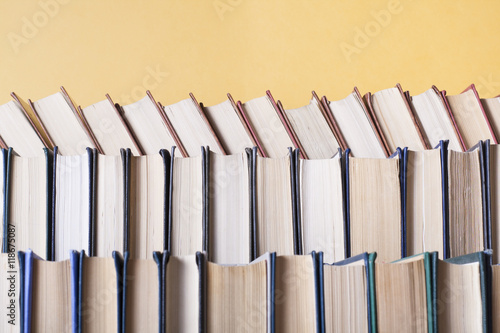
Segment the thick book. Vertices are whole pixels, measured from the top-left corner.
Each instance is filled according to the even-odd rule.
[[[52,249],[53,253],[47,257],[57,261],[67,259],[71,249],[83,250],[90,255],[94,255],[94,240],[92,231],[94,227],[95,213],[95,163],[97,150],[88,148],[84,154],[64,156],[60,155],[57,145],[54,149],[53,169],[52,212],[52,220],[49,229],[51,233],[51,241],[54,242]]]
[[[142,151],[124,119],[123,115],[119,106],[114,104],[110,96],[107,93],[106,99],[83,108],[79,107],[78,109],[81,116],[88,125],[102,150],[102,154],[120,156],[120,148],[130,148],[134,156],[142,155]]]
[[[321,297],[321,287],[319,282],[319,278],[320,263],[317,257],[319,253],[313,252],[307,255],[281,256],[276,256],[275,269],[274,313],[275,317],[274,321],[276,332],[322,332]]]
[[[277,102],[278,110],[283,120],[288,132],[295,136],[296,141],[296,145],[300,150],[302,156],[306,159],[322,159],[329,158],[336,154],[337,150],[341,147],[337,139],[338,135],[331,126],[323,110],[323,106],[315,93],[314,93],[308,105],[293,109],[285,109],[280,101]]]
[[[140,100],[131,104],[121,106],[121,113],[131,132],[137,140],[142,152],[147,155],[157,154],[162,149],[170,150],[172,146],[177,146],[183,156],[188,156],[171,123],[160,106],[155,100],[149,91],[146,96]]]
[[[291,138],[278,112],[271,94],[268,92],[265,96],[253,99],[244,103],[239,101],[237,105],[246,122],[255,134],[255,138],[262,151],[262,156],[273,158],[278,158],[282,156],[284,150],[288,147],[295,147],[295,144]]]
[[[367,93],[365,98],[368,108],[381,136],[386,139],[388,151],[393,152],[399,147],[407,147],[414,150],[422,150],[430,148],[423,135],[418,120],[413,113],[411,109],[400,85],[398,83],[396,87],[382,90],[373,94]]]
[[[443,140],[448,140],[450,149],[457,151],[464,151],[465,147],[457,128],[453,114],[449,111],[446,100],[436,86],[432,86],[432,88],[416,96],[411,96],[406,94],[408,101],[420,123],[425,136],[431,147],[435,147]]]
[[[11,148],[7,150],[2,149],[2,188],[2,235],[3,245],[2,252],[19,251],[25,251],[29,248],[38,253],[43,259],[52,260],[53,247],[51,228],[52,217],[53,161],[52,151],[42,148],[43,155],[28,157],[18,156]]]
[[[225,101],[216,105],[210,106],[204,106],[201,102],[200,105],[202,110],[220,141],[222,145],[225,149],[227,154],[237,154],[243,152],[246,148],[250,148],[258,145],[252,132],[230,94],[228,94],[228,99]]]
[[[79,284],[80,254],[76,251],[71,251],[68,259],[56,262],[44,261],[30,250],[23,252],[19,252],[21,283],[21,332],[79,332],[79,311],[81,303],[79,297]]]
[[[208,219],[206,229],[208,243],[207,248],[208,259],[212,262],[219,264],[245,264],[251,261],[251,230],[250,173],[250,163],[251,155],[244,151],[230,155],[222,155],[208,150],[206,156],[208,168]]]
[[[384,138],[380,134],[374,121],[357,88],[355,86],[353,92],[343,99],[336,101],[329,101],[324,95],[322,102],[332,123],[338,124],[339,133],[344,140],[342,149],[351,148],[351,153],[354,157],[375,158],[384,158],[390,155]]]
[[[340,149],[335,156],[329,159],[299,159],[297,179],[299,208],[298,219],[298,240],[301,253],[309,253],[313,251],[322,252],[325,262],[335,262],[346,258],[345,225],[345,218],[344,175],[342,154]]]
[[[296,167],[299,153],[289,148],[288,154],[280,158],[269,158],[258,156],[255,147],[252,153],[252,177],[251,194],[253,202],[254,248],[253,259],[267,252],[275,252],[279,255],[291,255],[299,253],[297,234],[298,230],[296,190]]]
[[[492,98],[481,98],[480,100],[487,119],[489,120],[492,129],[497,139],[500,135],[500,95]]]
[[[448,240],[447,226],[448,222],[448,200],[447,196],[448,190],[447,159],[448,141],[441,141],[435,149],[422,151],[407,150],[407,167],[406,188],[407,192],[406,213],[406,232],[407,256],[415,255],[427,251],[438,251],[440,259],[447,258]]]
[[[0,123],[0,143],[5,150],[9,147],[14,147],[19,156],[26,157],[33,157],[43,155],[43,149],[46,147],[37,130],[35,130],[33,122],[25,112],[18,101],[14,100],[0,106],[0,116],[2,120]]]
[[[280,293],[284,290],[275,290],[274,283],[276,257],[274,253],[266,253],[248,264],[244,265],[220,265],[209,261],[206,265],[206,326],[208,332],[241,332],[245,331],[254,332],[267,332],[282,331],[282,327],[274,327],[274,308],[279,306],[280,302],[275,302],[276,293]],[[287,295],[279,294],[284,299]]]
[[[48,139],[49,143],[48,148],[52,149],[57,145],[61,155],[67,156],[76,155],[84,153],[87,147],[95,148],[99,145],[95,141],[93,135],[82,119],[79,115],[75,105],[62,86],[60,92],[33,102],[28,100],[31,110],[25,113],[31,112],[35,117],[35,125],[42,129],[42,135]]]
[[[500,264],[500,203],[499,205],[500,197],[500,145],[493,144],[488,147],[488,153],[485,165],[485,169],[487,172],[487,185],[489,182],[489,219],[491,224],[490,235],[490,247],[493,251],[492,258],[494,264]]]
[[[131,259],[150,259],[153,251],[160,251],[166,248],[167,240],[167,227],[170,215],[171,171],[172,166],[170,153],[166,150],[162,150],[158,153],[153,155],[132,156],[130,149],[122,150],[122,161],[124,165],[124,220],[123,225],[124,231],[123,252],[127,252]]]
[[[199,150],[201,146],[209,146],[217,153],[226,155],[225,150],[198,102],[192,93],[189,98],[171,105],[163,106],[164,113],[169,120],[183,145],[189,157],[199,155]]]
[[[375,281],[376,315],[377,329],[383,332],[435,332],[437,327],[435,319],[435,274],[437,259],[437,252],[413,255],[391,263],[375,263]]]
[[[347,257],[365,252],[377,252],[380,262],[390,262],[406,256],[406,177],[407,163],[405,150],[398,149],[390,158],[382,159],[349,157],[349,148],[345,153],[345,174],[346,208],[347,220],[346,227]]]
[[[173,255],[192,255],[199,251],[206,251],[208,237],[207,230],[208,208],[208,172],[207,149],[201,146],[198,155],[190,157],[179,157],[175,156],[175,149],[172,150],[172,154],[169,191],[170,195],[170,208],[168,212],[167,243],[166,249]]]
[[[469,149],[475,145],[479,140],[489,140],[493,143],[497,143],[497,140],[476,89],[474,85],[472,84],[460,94],[447,96],[445,91],[440,92],[445,98],[450,111],[454,118],[456,123],[457,129],[463,140],[464,146],[465,149]]]
[[[444,260],[439,260],[437,264],[437,293],[436,308],[437,314],[438,330],[442,332],[492,332],[491,297],[492,293],[491,286],[491,250],[487,250]]]
[[[320,301],[321,317],[323,332],[327,333],[334,332],[373,332],[377,329],[372,324],[371,318],[372,314],[371,307],[373,306],[372,297],[373,281],[370,277],[369,271],[370,267],[369,263],[370,259],[375,260],[376,254],[363,253],[331,264],[323,262],[323,257],[320,252],[318,257],[319,265],[319,272],[318,279],[320,287]]]

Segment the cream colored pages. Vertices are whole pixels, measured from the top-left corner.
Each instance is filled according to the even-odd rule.
[[[45,156],[31,157],[20,157],[14,154],[11,156],[10,173],[10,209],[9,224],[13,225],[15,229],[15,245],[16,251],[25,251],[30,248],[42,258],[46,258],[47,246],[47,169]]]
[[[57,262],[52,262],[34,259],[33,262],[33,278],[32,285],[31,332],[68,332],[72,331],[71,305],[71,271],[70,260],[66,260]]]
[[[89,188],[90,181],[89,174],[89,155],[86,153],[82,155],[65,156],[57,155],[56,169],[55,230],[55,261],[68,259],[70,250],[75,250],[79,251],[84,250],[88,253],[90,221],[89,212],[90,197]]]
[[[267,261],[262,261],[252,264],[240,266],[225,266],[219,265],[209,262],[207,265],[207,332],[242,332],[246,331],[257,332],[266,332],[267,328],[267,313],[269,305],[267,301]],[[277,324],[276,328],[279,329]]]
[[[203,173],[202,156],[200,155],[194,157],[184,158],[175,157],[173,161],[174,165],[173,172],[172,217],[171,251],[172,255],[190,255],[203,250],[203,181]]]
[[[159,328],[159,280],[158,267],[153,259],[137,259],[128,261],[127,268],[127,294],[125,316],[125,331],[130,333],[135,332],[158,332]]]
[[[117,284],[117,278],[114,259],[110,257],[106,258],[86,257],[83,260],[82,273],[81,320],[82,332],[115,332],[118,330],[117,323],[117,313],[122,310],[117,308],[118,301]]]
[[[11,101],[0,106],[0,116],[2,120],[0,123],[0,136],[7,146],[13,148],[18,155],[25,157],[31,157],[43,155],[43,151],[44,145],[33,128],[30,122],[17,102]]]
[[[198,109],[193,100],[189,98],[172,105],[164,106],[164,110],[189,156],[196,156],[200,154],[201,148],[203,146],[208,146],[215,152],[220,154],[222,153],[216,140],[209,127],[200,114]]]
[[[0,253],[0,292],[2,296],[0,299],[0,305],[4,313],[0,320],[0,332],[11,333],[16,333],[20,332],[20,323],[22,319],[20,311],[20,273],[17,255],[14,251],[13,253]]]
[[[327,122],[315,100],[311,100],[308,105],[295,109],[285,110],[292,127],[293,128],[309,159],[320,159],[329,158],[335,155],[339,147],[339,145]]]
[[[336,266],[324,265],[324,296],[325,318],[325,332],[329,333],[338,332],[368,332],[368,310],[366,268],[362,262],[356,262],[352,264],[344,266]]]
[[[275,295],[275,328],[277,333],[284,332],[288,333],[297,332],[316,332],[315,283],[313,260],[311,255],[306,255],[302,256],[276,256]]]
[[[205,107],[205,113],[215,131],[219,136],[220,141],[225,149],[227,154],[236,154],[244,152],[246,148],[250,148],[254,146],[252,139],[248,133],[230,100],[227,100],[219,104],[213,106]]]
[[[278,255],[290,255],[294,254],[294,243],[291,183],[290,156],[289,155],[279,158],[264,158],[257,155],[256,166],[256,196],[257,254],[258,257],[266,252],[277,252]]]
[[[481,104],[477,99],[472,89],[470,89],[458,95],[447,96],[447,99],[453,114],[455,121],[463,139],[467,150],[482,140],[486,140],[488,139],[494,142],[493,138],[489,129],[487,121],[481,109]]]
[[[422,126],[424,132],[432,148],[435,147],[439,144],[440,140],[449,140],[449,148],[456,151],[461,151],[462,147],[458,136],[456,132],[447,109],[442,99],[436,91],[432,88],[420,94],[412,97],[412,104],[416,114]]]
[[[482,196],[480,162],[479,150],[477,149],[471,152],[462,153],[449,150],[448,152],[449,222],[449,233],[450,257],[454,257],[484,250]]]
[[[438,311],[437,315],[438,323],[438,330],[441,332],[482,332],[482,319],[483,315],[482,311],[479,263],[474,263],[462,265],[457,265],[438,260],[437,290],[437,297]]]
[[[500,136],[500,97],[493,97],[495,98],[480,99],[484,110],[496,136]]]
[[[95,215],[95,229],[96,237],[95,241],[96,253],[97,257],[111,257],[113,251],[124,252],[124,246],[123,242],[124,234],[124,183],[123,164],[121,156],[108,156],[99,154],[97,157]]]
[[[424,150],[425,148],[420,138],[416,127],[411,117],[407,106],[400,92],[397,88],[389,88],[373,94],[373,109],[384,136],[385,136],[390,151],[393,152],[399,147],[407,147],[413,150]]]
[[[399,172],[399,159],[395,158],[389,159],[377,159],[349,158],[350,210],[351,244],[351,252],[352,256],[365,252],[377,252],[378,262],[388,262],[401,258],[401,206]]]
[[[342,187],[342,177],[340,157],[337,156],[331,159],[313,160],[300,160],[300,206],[302,234],[303,253],[310,253],[313,251],[324,251],[324,262],[333,262],[345,259],[344,222]]]
[[[338,125],[348,147],[351,149],[353,156],[357,157],[372,158],[386,158],[385,151],[376,134],[376,129],[372,127],[367,115],[362,106],[362,103],[354,92],[342,100],[329,102],[329,108],[332,113],[334,118]]]
[[[198,268],[195,255],[188,256],[170,256],[167,266],[166,273],[166,332],[171,333],[192,332],[194,333],[199,332],[199,305],[200,301],[199,288],[200,283],[199,278],[200,274]]]
[[[139,151],[136,148],[125,126],[117,113],[114,105],[112,105],[110,101],[107,99],[91,105],[83,109],[82,111],[96,139],[103,151],[107,155],[115,155],[120,156],[120,148],[130,148],[133,155],[136,156],[140,155]]]
[[[270,100],[267,96],[256,98],[242,104],[242,106],[250,123],[256,132],[256,134],[268,157],[275,158],[281,157],[285,154],[288,147],[294,147],[293,143],[290,138],[283,124]]]
[[[491,213],[491,236],[493,253],[492,254],[492,261],[496,264],[500,263],[500,184],[500,146],[496,145],[490,145],[490,191]]]
[[[378,329],[382,332],[428,332],[426,288],[424,259],[414,261],[397,263],[375,264],[375,270],[377,314],[377,323]]]
[[[407,255],[409,256],[425,252],[439,251],[439,258],[443,259],[443,198],[441,164],[441,150],[438,149],[423,151],[408,151],[407,184],[406,220],[407,224]]]
[[[128,123],[130,128],[134,134],[144,153],[151,155],[156,154],[162,149],[170,150],[172,146],[176,146],[175,142],[156,106],[148,95],[132,104],[122,106],[123,112],[123,116]]]
[[[138,259],[152,259],[152,251],[162,251],[164,248],[163,240],[164,224],[164,165],[162,157],[158,154],[133,157],[131,159],[130,194],[130,242],[129,246],[130,250],[131,258]]]
[[[40,119],[53,142],[58,148],[60,154],[65,156],[83,154],[87,147],[94,148],[93,144],[70,105],[61,92],[54,94],[34,102],[34,107],[37,112]]]
[[[215,263],[224,264],[244,264],[249,262],[250,258],[250,195],[248,158],[246,153],[242,153],[224,156],[210,151],[210,171],[209,202],[210,206],[209,213],[209,260]]]

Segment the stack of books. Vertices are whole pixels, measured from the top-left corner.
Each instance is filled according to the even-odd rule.
[[[331,101],[314,93],[308,106],[289,110],[268,91],[265,96],[242,103],[229,95],[225,102],[207,108],[193,97],[165,107],[149,93],[137,103],[120,106],[109,97],[84,109],[76,104],[65,90],[32,103],[12,93],[13,101],[0,106],[1,177],[2,255],[0,291],[7,311],[4,329],[43,331],[188,331],[390,331],[483,330],[490,329],[500,305],[494,294],[496,265],[499,261],[500,163],[496,134],[500,134],[500,97],[481,100],[473,84],[460,95],[450,96],[434,87],[415,97],[398,86],[362,97],[357,88],[343,100]]]

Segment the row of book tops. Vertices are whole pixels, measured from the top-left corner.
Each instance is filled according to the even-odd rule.
[[[495,144],[500,133],[500,97],[490,98],[480,98],[475,86],[471,85],[461,94],[448,96],[434,86],[420,95],[412,96],[399,85],[362,97],[357,88],[343,100],[330,101],[324,96],[321,100],[314,91],[309,105],[288,110],[267,91],[265,96],[253,99],[244,103],[235,101],[229,93],[227,100],[217,105],[205,107],[191,93],[189,98],[174,104],[165,106],[155,100],[149,91],[143,99],[127,105],[115,104],[109,95],[102,101],[84,108],[78,106],[62,86],[60,92],[33,102],[26,102],[15,93],[11,94],[13,100],[0,106],[0,147],[13,147],[21,157],[40,156],[42,148],[52,149],[58,145],[60,155],[76,155],[84,153],[86,147],[96,148],[100,154],[119,155],[120,148],[129,147],[134,156],[155,154],[165,147],[177,146],[183,157],[199,155],[199,146],[210,146],[216,152],[222,154],[240,153],[247,147],[257,146],[260,156],[278,158],[287,147],[300,148],[302,158],[309,159],[331,158],[339,148],[343,150],[350,148],[354,157],[378,158],[387,157],[399,147],[407,147],[413,150],[425,150],[437,146],[441,140],[449,140],[450,148],[457,151],[465,151],[481,140],[489,140]]]
[[[307,255],[283,256],[268,252],[247,265],[221,265],[207,261],[206,255],[200,252],[190,256],[171,256],[168,251],[154,253],[152,259],[130,259],[127,251],[123,257],[115,251],[112,258],[87,257],[84,252],[71,251],[70,259],[57,262],[43,261],[31,251],[18,253],[18,266],[15,253],[1,254],[0,286],[2,309],[7,309],[7,316],[2,315],[1,324],[2,332],[242,332],[429,332],[489,332],[500,325],[500,266],[491,264],[491,251],[479,252],[445,260],[439,259],[436,252],[427,252],[388,263],[376,259],[376,253],[364,253],[346,260],[333,263],[325,263],[321,252]]]
[[[292,149],[282,158],[266,158],[259,156],[257,147],[241,154],[221,155],[201,146],[200,155],[188,158],[175,156],[175,147],[170,151],[163,150],[157,155],[133,156],[130,150],[122,150],[122,156],[101,155],[89,148],[84,155],[64,156],[46,150],[43,157],[23,158],[3,149],[0,171],[0,214],[3,218],[2,229],[2,252],[32,249],[48,260],[66,260],[70,249],[82,248],[91,256],[110,257],[113,251],[128,252],[133,259],[146,259],[154,251],[167,250],[174,255],[189,255],[205,250],[211,261],[221,264],[244,264],[267,252],[290,255],[322,251],[329,262],[342,260],[363,252],[376,251],[382,261],[391,261],[432,249],[445,259],[488,249],[494,249],[494,263],[500,262],[497,251],[500,245],[500,146],[481,141],[468,152],[457,152],[449,149],[443,140],[434,150],[414,151],[398,148],[392,157],[380,159],[351,157],[349,151],[338,153],[330,159],[307,160],[299,158],[300,152]]]

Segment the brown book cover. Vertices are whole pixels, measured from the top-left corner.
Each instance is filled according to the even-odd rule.
[[[356,86],[354,90],[360,100],[364,106],[365,111],[374,129],[376,134],[383,146],[386,152],[387,157],[393,153],[390,150],[385,137],[381,129],[377,119],[374,113],[372,102],[372,94],[369,92],[364,95],[364,99],[363,96],[362,98]]]
[[[469,90],[472,90],[475,96],[480,108],[488,126],[488,128],[491,134],[495,144],[498,144],[498,141],[493,130],[490,122],[487,116],[482,104],[478,93],[476,89],[474,84],[471,84],[470,86],[466,88],[463,92],[465,92]]]
[[[328,100],[320,100],[318,96],[313,89],[312,94],[313,98],[316,102],[319,108],[329,127],[336,139],[342,151],[346,150],[348,148],[344,138],[339,128],[337,123],[329,110],[328,103],[324,104]]]
[[[31,105],[26,103],[21,99],[18,97],[16,93],[12,92],[11,93],[11,97],[18,103],[22,110],[24,114],[30,123],[32,127],[46,148],[48,148],[52,150],[54,146],[51,142],[47,142],[34,123],[33,120],[29,114],[27,107],[31,108]],[[50,141],[50,138],[46,132],[45,129],[39,120],[38,115],[35,114],[35,116],[41,127],[43,131],[44,130],[47,137]]]
[[[245,123],[247,128],[251,131],[252,135],[252,136],[257,144],[258,149],[263,157],[268,157],[268,156],[263,147],[257,135],[255,130],[248,119],[245,112],[243,107],[241,101],[237,101],[237,108]]]

